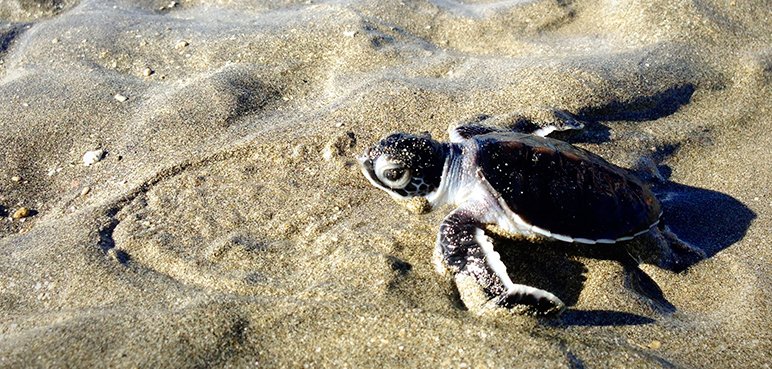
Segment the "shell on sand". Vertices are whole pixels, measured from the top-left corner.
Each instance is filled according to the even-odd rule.
[[[88,151],[84,154],[82,159],[83,163],[85,166],[89,166],[94,164],[102,160],[106,152],[102,149],[98,149],[96,150]]]
[[[25,207],[21,207],[15,211],[11,216],[14,220],[17,220],[25,218],[30,216],[31,215],[31,211],[29,208]]]

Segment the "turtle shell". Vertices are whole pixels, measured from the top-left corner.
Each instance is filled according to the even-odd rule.
[[[628,239],[647,230],[658,222],[661,213],[660,204],[648,187],[626,170],[612,164],[592,153],[559,140],[525,134],[505,134],[492,133],[473,137],[477,147],[474,161],[478,171],[508,207],[526,223],[538,227],[566,240],[591,243]]]

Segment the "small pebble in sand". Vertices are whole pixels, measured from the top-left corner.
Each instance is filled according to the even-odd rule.
[[[657,340],[654,340],[650,342],[648,346],[650,349],[657,350],[662,346],[661,342]]]
[[[180,4],[176,1],[171,1],[168,5],[162,6],[158,9],[162,11],[167,9],[171,9],[175,7]]]
[[[294,159],[298,159],[303,157],[306,153],[306,148],[303,144],[299,144],[295,146],[294,146],[290,155],[290,158]]]
[[[152,75],[154,72],[151,68],[147,67],[143,70],[142,74],[147,77]]]
[[[22,219],[30,216],[31,214],[30,208],[22,207],[18,209],[12,214],[12,219],[17,220]]]
[[[322,154],[324,160],[329,161],[334,157],[334,148],[328,146],[323,149]]]
[[[22,179],[18,176],[13,176],[12,178],[11,176],[11,181],[16,182],[20,182],[21,180]]]
[[[128,100],[129,99],[125,96],[121,94],[116,94],[114,97],[117,101],[122,102],[124,102]]]
[[[101,149],[97,149],[99,150],[88,151],[84,154],[83,158],[83,162],[85,166],[89,166],[98,162],[102,160],[104,156],[105,152],[105,151]]]
[[[82,197],[87,195],[90,191],[91,190],[90,187],[86,186],[81,190],[80,195]]]
[[[348,31],[344,31],[343,34],[344,36],[349,37],[354,37],[358,32],[354,30],[350,30]]]
[[[53,38],[51,42],[55,44],[60,42],[61,41],[57,38]]]
[[[180,42],[179,40],[175,46],[175,49],[181,49],[186,47],[189,46],[189,42],[185,41],[186,40],[181,40]]]

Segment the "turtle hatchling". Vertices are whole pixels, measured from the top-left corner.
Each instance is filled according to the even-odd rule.
[[[509,308],[518,305],[525,305],[533,312],[543,314],[558,314],[566,308],[558,297],[547,291],[513,282],[485,230],[492,227],[514,237],[540,237],[567,242],[590,244],[610,244],[631,239],[648,232],[660,232],[657,226],[661,215],[660,203],[648,187],[626,170],[612,164],[595,154],[562,141],[546,137],[556,127],[548,127],[529,133],[490,127],[475,122],[450,129],[450,143],[437,142],[429,136],[400,133],[391,134],[366,151],[359,159],[363,174],[374,185],[398,200],[421,200],[430,209],[446,204],[457,206],[440,224],[435,251],[435,258],[457,278],[473,278],[497,305]]]

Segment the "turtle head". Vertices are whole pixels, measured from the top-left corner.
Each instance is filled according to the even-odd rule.
[[[447,145],[434,140],[427,134],[421,135],[414,135],[402,133],[396,133],[388,136],[366,151],[363,156],[359,158],[363,174],[373,185],[385,191],[398,200],[408,200],[414,197],[425,197],[439,188],[448,152]]]

